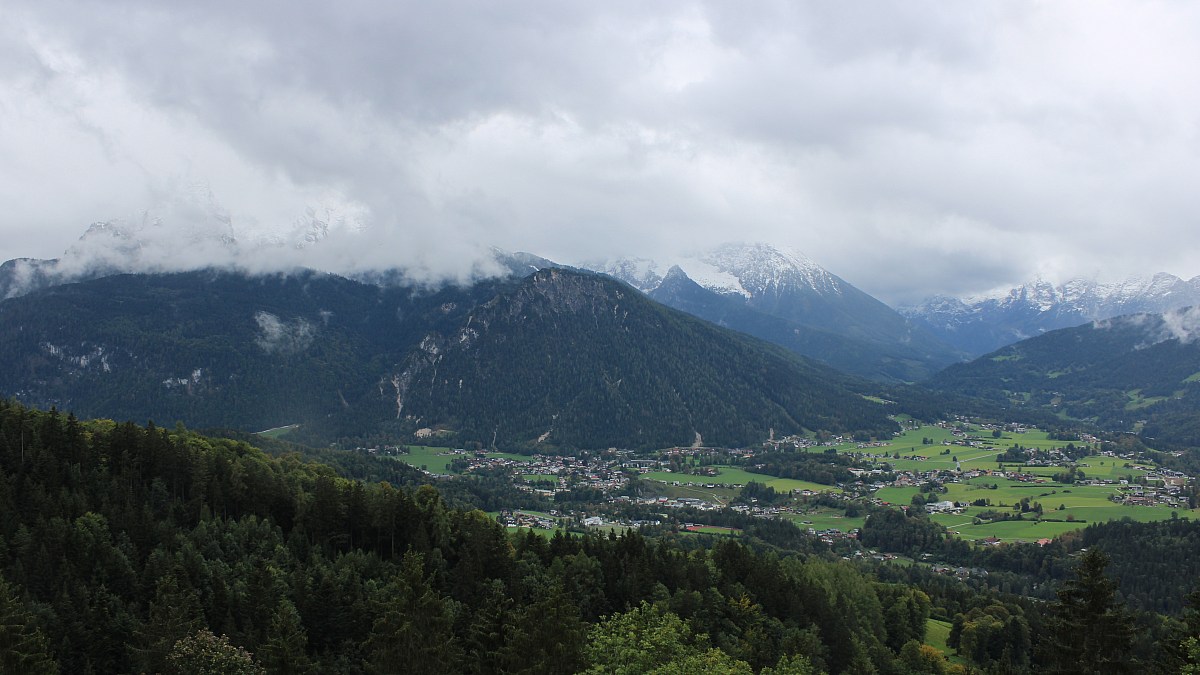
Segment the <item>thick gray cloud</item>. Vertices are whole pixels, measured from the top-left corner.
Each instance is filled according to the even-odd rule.
[[[141,249],[145,266],[188,267],[236,251],[246,266],[312,265],[337,270],[396,265],[435,277],[468,276],[488,244],[568,261],[623,255],[661,256],[736,238],[791,246],[887,302],[914,300],[929,294],[981,292],[1041,274],[1049,278],[1169,271],[1184,276],[1200,274],[1199,191],[1193,185],[1200,172],[1200,9],[1188,3],[712,3],[250,2],[162,3],[130,0],[101,3],[17,0],[0,11],[0,258],[57,256],[93,221],[117,219],[151,243]],[[292,243],[322,236],[321,243],[298,248]],[[213,244],[229,233],[238,245]]]

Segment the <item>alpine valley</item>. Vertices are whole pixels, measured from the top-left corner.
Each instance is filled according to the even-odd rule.
[[[197,249],[231,256],[227,265],[162,265],[136,227],[99,223],[60,260],[15,260],[0,265],[0,641],[0,673],[724,673],[741,675],[1188,672],[1200,662],[1200,424],[1200,313],[1171,306],[1188,301],[1187,283],[1160,275],[1153,283],[1028,288],[980,303],[941,299],[901,314],[801,255],[762,244],[731,244],[665,261],[632,258],[570,266],[530,254],[494,250],[467,280],[434,282],[405,269],[360,270],[345,276],[307,269],[251,273],[247,260],[321,244],[322,221],[298,226],[300,241],[249,246],[218,227],[190,240]],[[1095,320],[1134,307],[1156,311]]]

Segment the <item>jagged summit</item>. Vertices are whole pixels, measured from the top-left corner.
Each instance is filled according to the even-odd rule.
[[[773,289],[789,287],[802,287],[829,294],[840,293],[839,279],[799,252],[792,250],[782,250],[763,243],[748,244],[724,244],[699,259],[721,272],[735,276],[738,280],[740,287],[751,295],[761,294]]]
[[[609,274],[647,293],[654,291],[662,282],[671,268],[677,267],[702,287],[723,294],[734,294],[749,298],[785,289],[809,289],[823,294],[840,292],[842,281],[798,251],[782,249],[763,243],[727,243],[706,251],[658,260],[639,257],[632,257],[584,265],[584,267]]]
[[[762,243],[728,243],[700,253],[662,260],[628,258],[587,266],[623,280],[658,301],[700,317],[766,339],[849,372],[882,379],[918,380],[959,359],[955,351],[912,324],[881,302],[816,264],[803,254]]]
[[[1120,281],[1104,283],[1093,279],[1077,278],[1058,284],[1039,278],[1011,289],[961,299],[944,296],[935,296],[915,306],[902,308],[901,312],[948,342],[969,353],[979,355],[1020,340],[1054,330],[1133,313],[1160,313],[1200,303],[1200,277],[1186,281],[1166,272],[1148,276],[1134,276]]]

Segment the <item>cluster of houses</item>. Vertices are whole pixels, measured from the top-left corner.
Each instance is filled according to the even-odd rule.
[[[807,533],[818,538],[823,543],[830,545],[839,540],[852,539],[858,539],[859,528],[853,528],[845,531],[835,528],[828,528],[818,529],[811,527],[806,528]]]
[[[660,507],[670,509],[691,508],[699,510],[721,510],[724,506],[709,500],[697,498],[683,497],[671,498],[662,496],[658,497],[641,498],[636,500],[623,496],[618,498],[620,500],[631,501],[635,501],[640,504]]]
[[[1109,498],[1116,503],[1134,506],[1168,506],[1174,508],[1188,508],[1187,498],[1182,495],[1183,482],[1165,482],[1160,485],[1124,485]]]
[[[787,448],[796,449],[806,449],[831,444],[839,444],[846,441],[842,436],[835,436],[827,440],[821,441],[806,437],[795,435],[791,435],[780,439],[773,438],[763,442],[762,447],[778,451]]]
[[[541,514],[517,510],[507,510],[501,511],[497,519],[501,524],[507,527],[520,527],[529,528],[552,529],[556,528],[558,524],[557,520],[552,516],[548,516]]]
[[[950,576],[955,576],[960,578],[979,577],[987,577],[989,573],[986,569],[976,567],[970,568],[958,566],[959,567],[935,564],[930,567],[931,571],[935,573]]]
[[[516,460],[499,455],[455,449],[447,453],[465,460],[464,472],[503,468],[522,480],[516,484],[519,489],[551,497],[555,494],[576,487],[593,488],[608,492],[622,488],[627,483],[627,477],[621,469],[622,461],[602,458],[598,455],[586,459],[575,457],[551,455],[533,455],[527,460]],[[527,476],[556,476],[554,487],[547,487],[531,484],[523,478]]]
[[[681,448],[666,450],[656,458],[639,457],[630,451],[613,449],[581,457],[538,455],[519,460],[495,454],[454,449],[455,470],[470,471],[503,469],[512,475],[518,488],[550,497],[567,490],[586,488],[600,491],[613,501],[628,502],[665,509],[718,510],[727,507],[720,498],[665,496],[641,497],[625,495],[631,474],[678,469],[678,456],[715,451],[709,448]],[[1049,483],[1051,479],[1011,467],[1007,469],[962,469],[957,465],[952,469],[888,471],[878,468],[850,468],[860,480],[839,487],[846,491],[827,495],[845,502],[864,499],[882,505],[873,492],[884,487],[939,485],[987,476],[1032,484]],[[1134,484],[1118,478],[1087,476],[1080,484],[1121,485],[1112,500],[1120,504],[1187,508],[1185,489],[1191,477],[1176,471],[1138,464],[1137,456],[1124,456],[1110,451],[1101,454],[1126,461],[1126,467],[1145,474]],[[676,473],[678,480],[660,481],[663,485],[711,490],[737,488],[741,485],[718,482],[716,469],[704,476],[702,466],[693,473]],[[500,521],[507,526],[551,529],[557,526],[555,519],[528,512],[512,511],[501,513]],[[764,442],[764,449],[821,447],[848,441],[841,438],[817,440],[795,436]],[[941,422],[940,426],[952,432],[954,438],[943,442],[947,445],[992,445],[990,440],[962,430],[959,422]],[[888,442],[859,443],[852,456],[866,461],[895,459],[886,450]],[[758,517],[773,518],[794,514],[792,508],[755,504],[733,505],[733,509]],[[1070,457],[1054,450],[1040,450],[1021,465],[1070,466]],[[857,536],[857,530],[821,529],[806,527],[807,523],[798,525],[827,544]],[[611,522],[593,513],[573,513],[572,519],[586,526],[636,526],[649,523]],[[963,513],[966,506],[945,500],[922,505],[927,513]],[[724,463],[751,456],[762,449],[718,450]],[[984,424],[983,431],[1027,432],[1026,428],[1014,425],[990,427]],[[961,576],[973,574],[977,571],[934,566],[937,572]],[[397,448],[389,447],[372,451],[395,455]],[[795,496],[814,496],[811,490],[797,490]],[[920,461],[928,458],[913,453],[904,458]],[[1098,443],[1098,439],[1080,437],[1083,443]],[[984,540],[983,545],[998,544]]]

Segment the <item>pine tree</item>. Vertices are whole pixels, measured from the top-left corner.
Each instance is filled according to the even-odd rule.
[[[267,642],[260,648],[259,655],[261,663],[269,672],[284,675],[300,675],[313,672],[313,666],[307,654],[307,636],[301,623],[300,616],[294,604],[286,599],[282,599],[278,604],[270,623]]]
[[[1109,562],[1108,556],[1092,548],[1083,554],[1075,571],[1077,578],[1066,581],[1057,593],[1058,599],[1051,607],[1048,638],[1042,647],[1042,659],[1050,673],[1099,673],[1106,674],[1132,671],[1135,665],[1131,658],[1134,622],[1129,610],[1116,601],[1117,584],[1103,573]]]
[[[142,668],[147,672],[163,672],[166,667],[166,658],[178,640],[193,634],[203,627],[203,616],[197,593],[189,586],[183,586],[173,572],[160,578],[157,583],[155,598],[150,605],[148,620],[136,634],[135,638],[139,646],[134,649]]]
[[[553,582],[550,586],[540,589],[536,600],[519,611],[512,622],[503,653],[503,662],[507,671],[544,675],[575,673],[581,670],[584,664],[583,648],[587,630],[580,618],[578,608],[566,593],[560,582]]]
[[[437,673],[454,672],[460,660],[460,649],[453,637],[453,619],[448,602],[430,583],[424,576],[421,556],[409,552],[403,559],[401,574],[381,591],[379,615],[373,626],[366,645],[369,655],[367,671],[377,673]]]
[[[14,588],[6,580],[0,579],[0,673],[20,673],[32,675],[53,674],[59,671],[58,665],[51,655],[48,641],[33,621],[33,617],[20,600]]]

